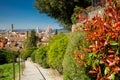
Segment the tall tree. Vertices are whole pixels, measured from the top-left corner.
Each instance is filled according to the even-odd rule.
[[[35,30],[31,30],[31,31],[28,37],[24,42],[24,48],[35,47],[36,47],[37,42],[37,38]]]
[[[71,27],[72,22],[71,21],[71,16],[74,12],[75,5],[76,6],[80,6],[78,7],[86,8],[89,4],[90,6],[90,0],[36,0],[34,4],[35,8],[41,13],[44,13],[51,17],[55,19],[59,22],[61,23],[64,28],[69,30]]]

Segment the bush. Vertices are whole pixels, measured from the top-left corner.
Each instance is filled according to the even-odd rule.
[[[26,48],[24,51],[23,50],[21,54],[22,58],[26,60],[28,57],[31,57],[31,54],[38,48],[34,47],[28,47],[30,48]]]
[[[85,58],[84,59],[85,67],[86,65],[88,69],[87,73],[90,75],[91,79],[96,80],[119,80],[120,78],[120,8],[118,6],[120,3],[118,3],[118,0],[108,0],[107,2],[107,6],[105,10],[104,9],[104,14],[100,16],[96,15],[92,20],[88,20],[88,18],[85,18],[84,26],[84,30],[88,35],[86,36],[86,40],[91,40],[91,43],[87,50],[89,51],[88,56]],[[77,62],[81,61],[81,59],[80,57],[76,60]],[[80,13],[79,15],[81,16]],[[96,79],[93,79],[94,78]]]
[[[36,49],[31,55],[31,58],[34,63],[35,61],[35,57],[36,51],[35,53]]]
[[[16,59],[18,57],[18,53],[14,51],[5,49],[0,49],[0,64],[9,63],[13,61],[13,56],[16,61],[15,57]]]
[[[42,67],[46,68],[50,67],[49,66],[47,62],[47,54],[46,56],[47,50],[47,46],[39,46],[41,47],[37,49],[33,54],[33,57],[35,53],[35,63],[36,61],[39,65],[40,63]]]
[[[50,66],[51,67],[55,69],[57,69],[61,74],[63,72],[63,68],[62,64],[64,55],[67,47],[68,41],[67,35],[65,34],[60,33],[60,34],[54,36],[50,41],[49,45],[49,49],[47,53],[48,57],[48,62]]]
[[[7,63],[6,56],[0,49],[0,64],[2,64]]]
[[[64,76],[64,80],[90,80],[87,76],[85,72],[85,67],[84,66],[78,67],[78,66],[73,56],[72,55],[74,52],[76,50],[82,53],[86,53],[83,49],[88,46],[88,42],[85,42],[85,36],[84,38],[85,34],[86,33],[80,32],[82,33],[78,32],[75,32],[71,33],[71,34],[69,38],[69,40],[70,40],[67,48],[66,51],[63,62],[63,68]]]

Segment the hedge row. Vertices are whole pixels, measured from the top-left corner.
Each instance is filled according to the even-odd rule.
[[[38,48],[34,47],[28,47],[30,48],[25,48],[21,53],[22,58],[25,60],[29,57],[31,57],[31,54]]]
[[[48,45],[42,46],[41,46],[36,50],[32,53],[31,57],[33,61],[39,63],[37,64],[41,64],[41,66],[46,67],[51,67],[55,69],[57,69],[61,74],[63,72],[63,68],[62,64],[64,55],[67,47],[68,41],[67,35],[62,33],[61,33],[57,35],[53,35],[55,36],[51,39],[50,40]]]
[[[86,68],[84,66],[80,67],[78,67],[77,63],[76,65],[76,61],[72,55],[76,49],[78,51],[86,54],[86,51],[85,53],[84,48],[88,46],[89,44],[89,43],[85,41],[85,36],[86,34],[82,32],[81,33],[79,32],[72,32],[74,33],[66,34],[60,34],[56,35],[50,40],[48,45],[44,46],[42,46],[33,52],[31,56],[32,60],[40,64],[41,66],[46,67],[51,67],[57,70],[64,75],[64,80],[90,80],[86,73],[85,74],[85,70]],[[79,47],[81,46],[82,48]]]
[[[79,52],[87,54],[86,53],[84,50],[84,48],[88,46],[89,44],[89,43],[85,41],[85,36],[86,34],[82,32],[75,32],[71,34],[70,34],[68,47],[67,47],[63,62],[63,68],[64,76],[64,80],[90,80],[86,74],[85,71],[85,67],[84,66],[80,67],[77,66],[79,65],[77,65],[75,60],[73,56],[71,55],[73,54],[75,50]]]
[[[46,68],[49,67],[47,60],[47,53],[46,55],[47,51],[47,46],[41,46],[40,48],[35,51],[32,55],[35,54],[34,56],[35,58],[35,62],[40,63],[38,64],[42,64],[40,65]]]
[[[62,64],[64,55],[65,54],[68,42],[68,38],[67,35],[63,34],[59,34],[55,36],[54,36],[52,40],[51,40],[49,45],[49,49],[47,53],[48,57],[48,62],[50,66],[51,67],[56,69],[61,73],[63,73],[63,68]]]

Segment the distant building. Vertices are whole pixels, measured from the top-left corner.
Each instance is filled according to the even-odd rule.
[[[0,37],[0,48],[3,48],[7,43],[8,41],[9,40],[3,37]]]
[[[36,28],[36,33],[37,33],[41,32],[39,31],[39,27]]]
[[[0,42],[0,48],[3,48],[4,45],[3,42]]]
[[[49,26],[47,27],[45,32],[48,33],[50,33],[52,30],[53,29]]]

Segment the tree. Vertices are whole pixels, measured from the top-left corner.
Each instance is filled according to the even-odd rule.
[[[26,40],[25,40],[23,44],[24,48],[24,50],[23,50],[21,55],[23,59],[26,59],[31,56],[31,55],[34,51],[34,50],[38,49],[36,48],[37,46],[38,36],[37,38],[35,30],[31,30],[31,31],[28,36]]]
[[[75,5],[76,6],[80,6],[78,7],[86,8],[89,4],[90,6],[90,0],[68,0],[70,1],[66,0],[36,0],[34,4],[35,8],[41,13],[44,13],[51,17],[55,19],[59,22],[60,22],[62,26],[66,29],[70,30],[72,24],[71,19],[71,17],[74,12]]]
[[[56,29],[55,31],[55,35],[57,35],[58,34],[58,30]]]
[[[28,37],[24,42],[24,48],[35,47],[36,47],[37,42],[37,38],[35,30],[31,30],[31,31]]]

